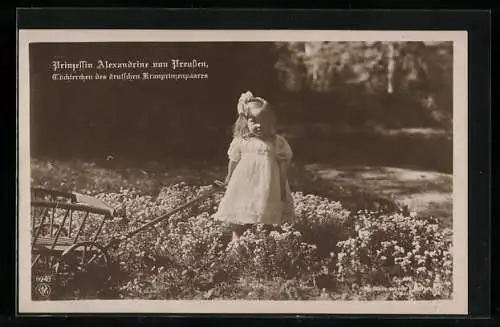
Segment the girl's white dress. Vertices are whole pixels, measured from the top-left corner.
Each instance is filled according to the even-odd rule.
[[[271,141],[264,141],[258,138],[234,138],[229,146],[228,153],[229,159],[238,163],[227,186],[226,192],[214,217],[215,219],[234,224],[281,224],[285,222],[292,222],[295,218],[293,201],[287,180],[286,184],[286,199],[282,202],[281,195],[279,160],[290,161],[292,157],[292,151],[287,141],[282,136],[278,135]]]

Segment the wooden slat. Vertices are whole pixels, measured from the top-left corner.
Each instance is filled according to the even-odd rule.
[[[40,199],[36,199],[37,195],[41,195],[42,196],[47,195],[52,197],[52,201],[46,201],[49,202],[60,202],[69,204],[71,203],[78,206],[83,206],[87,208],[91,208],[93,210],[98,210],[99,212],[94,213],[101,213],[111,215],[114,213],[114,209],[110,207],[100,199],[87,195],[74,192],[70,193],[61,191],[53,190],[46,189],[38,187],[32,187],[31,190],[35,197],[34,202],[39,201],[44,201]],[[59,200],[63,198],[70,202],[70,203]]]
[[[31,187],[31,190],[34,195],[39,195],[43,196],[48,195],[54,197],[59,197],[66,198],[70,200],[74,201],[75,195],[71,193],[67,192],[49,189],[44,188],[40,187]]]
[[[36,241],[36,245],[51,246],[54,240],[54,237],[48,237],[40,236]],[[70,246],[74,244],[72,239],[68,237],[64,237],[60,236],[56,242],[56,246]]]
[[[69,247],[66,245],[56,245],[53,250],[50,250],[50,245],[45,246],[41,245],[37,245],[39,246],[34,246],[32,249],[32,253],[36,254],[51,255],[59,255]]]
[[[113,218],[112,217],[114,211],[112,208],[106,209],[93,207],[89,205],[80,203],[73,203],[55,202],[40,200],[34,200],[30,202],[32,206],[41,207],[54,208],[56,207],[60,209],[70,209],[74,211],[89,212],[91,213],[104,215],[109,218]]]

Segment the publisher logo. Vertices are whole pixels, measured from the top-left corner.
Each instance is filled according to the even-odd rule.
[[[45,282],[41,282],[36,285],[35,290],[36,295],[37,295],[41,298],[48,298],[50,295],[52,290],[51,285]]]

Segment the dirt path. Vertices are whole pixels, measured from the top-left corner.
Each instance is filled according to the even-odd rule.
[[[387,198],[391,199],[402,205],[407,205],[410,210],[424,216],[431,216],[439,218],[443,226],[451,227],[452,219],[452,175],[441,173],[398,168],[382,167],[334,167],[323,164],[311,164],[304,167],[310,172],[317,176],[322,180],[338,187],[344,187],[355,188],[366,191]]]

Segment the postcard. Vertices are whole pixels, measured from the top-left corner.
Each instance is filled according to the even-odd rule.
[[[212,30],[19,30],[18,101],[19,154],[18,267],[18,304],[20,313],[105,313],[400,314],[467,314],[467,197],[467,32],[461,31]]]

